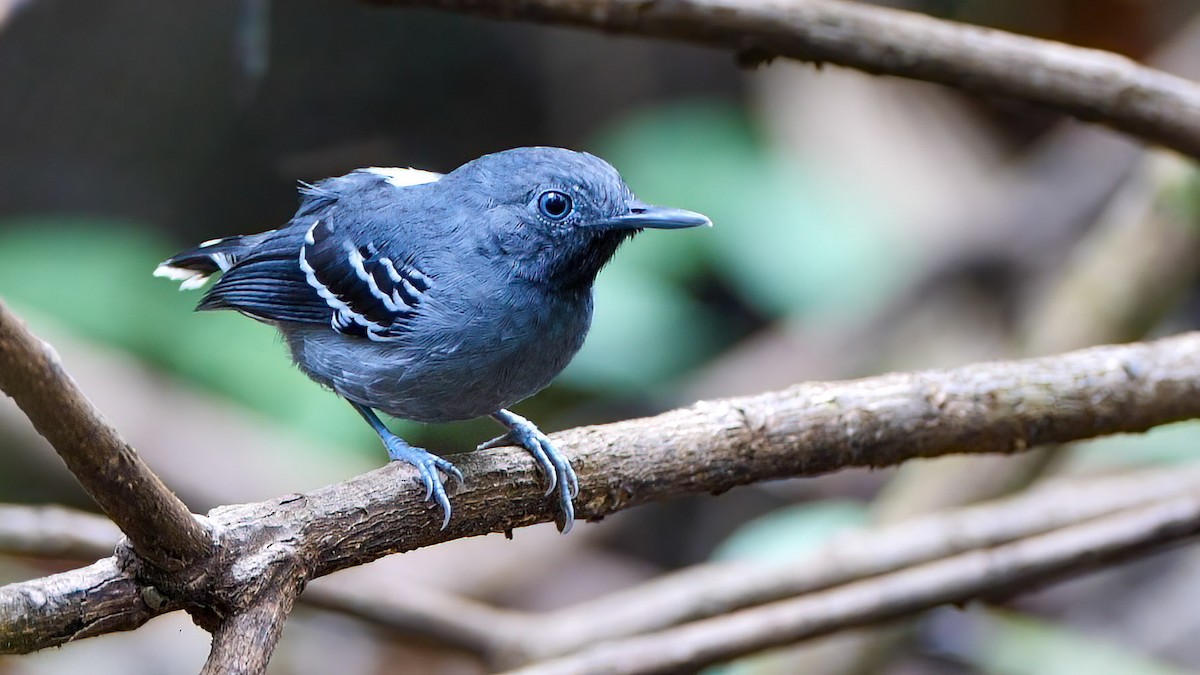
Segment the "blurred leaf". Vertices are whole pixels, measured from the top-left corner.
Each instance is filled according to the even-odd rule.
[[[677,286],[639,270],[610,270],[597,284],[593,325],[584,347],[560,378],[566,383],[580,388],[597,389],[650,388],[694,365],[711,352],[712,318]]]
[[[1125,434],[1102,437],[1073,445],[1071,460],[1087,467],[1099,467],[1144,466],[1150,464],[1182,464],[1196,462],[1199,458],[1195,451],[1200,444],[1200,421],[1186,421],[1173,424],[1156,427],[1142,434]]]
[[[784,562],[797,559],[818,549],[839,533],[860,528],[870,523],[870,510],[860,502],[848,501],[822,501],[781,508],[749,522],[738,529],[715,549],[712,556],[713,560],[756,560],[774,562]]]
[[[1183,179],[1167,186],[1166,203],[1178,213],[1183,221],[1190,224],[1194,227],[1200,227],[1200,172],[1194,169],[1187,172]]]
[[[1086,673],[1090,675],[1181,675],[1186,671],[1157,662],[1150,657],[1100,637],[1091,637],[1065,627],[1027,616],[1007,612],[989,611],[982,634],[977,636],[979,641],[975,662],[982,672],[1003,675],[1034,675]]]
[[[598,143],[603,155],[615,164],[643,200],[705,212],[716,224],[710,235],[660,238],[625,257],[619,264],[635,264],[675,277],[695,272],[700,263],[710,263],[742,289],[746,301],[773,315],[837,314],[881,300],[916,260],[903,241],[896,241],[880,223],[888,214],[887,205],[873,201],[869,185],[835,185],[821,178],[820,169],[788,162],[762,148],[742,110],[727,104],[691,102],[639,112],[608,132]]]
[[[311,382],[293,366],[274,329],[229,312],[192,313],[200,293],[180,293],[177,284],[150,276],[155,266],[176,248],[153,233],[126,223],[80,218],[26,218],[0,222],[0,296],[19,306],[26,306],[55,319],[83,337],[123,349],[247,405],[337,447],[377,450],[373,434],[349,407]]]

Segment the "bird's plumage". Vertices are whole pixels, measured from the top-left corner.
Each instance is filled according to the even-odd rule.
[[[697,214],[649,207],[636,200],[612,166],[592,155],[554,148],[523,148],[481,157],[445,175],[408,169],[364,169],[303,187],[301,204],[291,222],[278,230],[211,241],[166,260],[156,272],[194,288],[219,271],[223,275],[200,302],[197,309],[232,309],[279,327],[296,363],[307,374],[363,409],[376,409],[400,418],[437,422],[495,414],[544,388],[580,348],[591,321],[593,280],[621,243],[642,227],[685,227],[708,222]],[[509,412],[501,423],[532,425]],[[524,429],[522,439],[536,438]]]

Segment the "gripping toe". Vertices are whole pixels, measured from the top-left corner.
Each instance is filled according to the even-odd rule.
[[[464,477],[460,470],[447,460],[423,449],[411,446],[396,437],[395,442],[388,442],[387,447],[389,456],[392,460],[408,464],[417,469],[419,477],[426,490],[425,501],[433,501],[440,507],[443,513],[442,530],[448,526],[452,510],[443,481],[439,475],[439,471],[455,482],[460,488],[464,482]]]
[[[482,444],[481,448],[508,445],[519,445],[528,451],[533,457],[547,481],[546,495],[548,496],[557,490],[560,508],[563,518],[559,525],[560,532],[566,533],[571,529],[574,519],[573,499],[578,495],[579,489],[577,476],[566,457],[560,453],[551,440],[531,422],[508,411],[504,410],[492,415],[499,421],[509,427],[509,432],[502,436]]]

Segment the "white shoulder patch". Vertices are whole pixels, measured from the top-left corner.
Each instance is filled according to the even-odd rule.
[[[441,178],[443,174],[410,168],[380,167],[366,167],[363,171],[382,176],[392,185],[398,187],[405,187],[435,182]]]

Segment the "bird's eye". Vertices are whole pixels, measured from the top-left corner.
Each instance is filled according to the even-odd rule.
[[[558,191],[548,191],[541,194],[538,201],[538,206],[541,213],[546,217],[552,220],[560,220],[566,217],[572,211],[572,200],[568,195]]]

